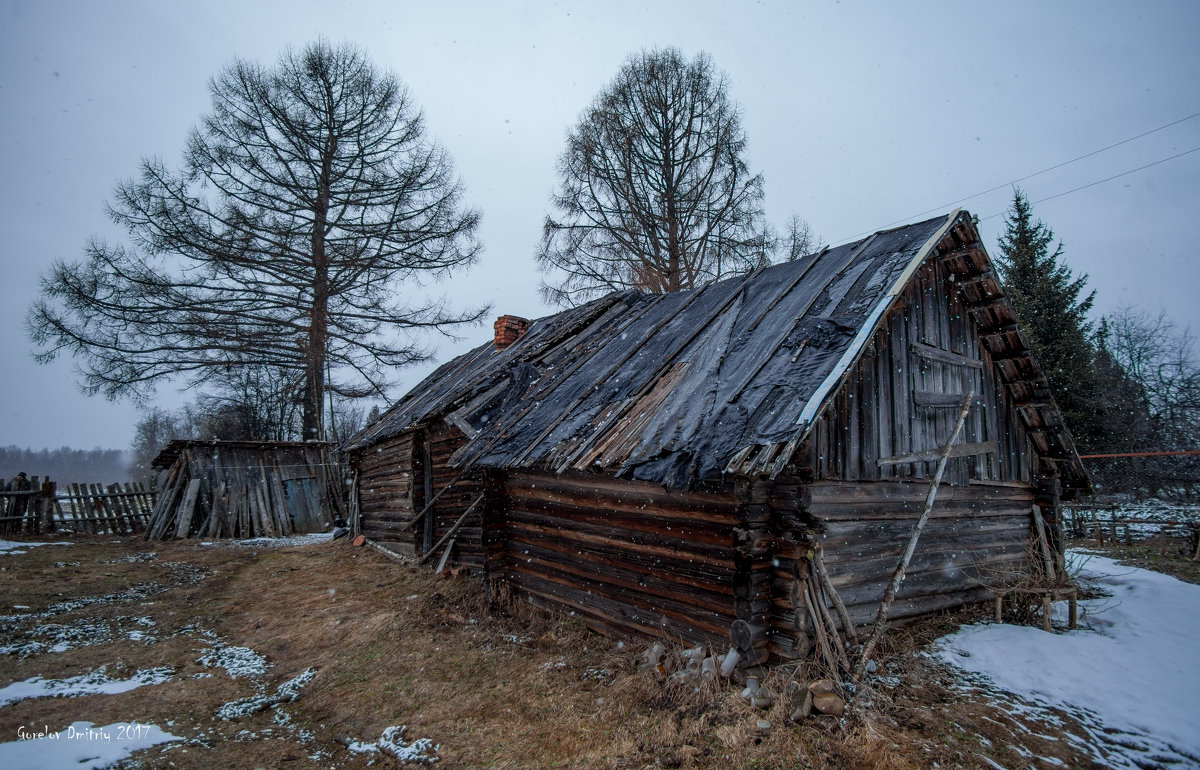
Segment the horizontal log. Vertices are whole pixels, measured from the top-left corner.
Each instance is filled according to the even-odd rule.
[[[642,628],[644,633],[687,636],[723,637],[727,635],[731,617],[695,610],[675,614],[655,607],[646,602],[630,603],[592,594],[576,586],[569,576],[523,570],[520,565],[511,565],[505,572],[505,576],[522,590],[538,593],[545,598],[558,600],[569,609],[599,616],[607,622]]]
[[[877,543],[898,545],[908,540],[916,521],[915,515],[904,519],[887,519],[841,520],[827,523],[826,530],[820,538],[821,545],[836,558],[845,558],[859,548]],[[1014,511],[1003,517],[976,517],[930,518],[921,537],[921,543],[935,543],[984,534],[990,535],[994,539],[1001,539],[1010,533],[1017,539],[1027,539],[1030,534],[1031,521],[1028,511]]]
[[[590,607],[573,603],[566,599],[550,594],[544,594],[535,587],[519,586],[523,591],[525,599],[536,606],[560,614],[565,610],[571,612],[588,628],[610,638],[633,640],[649,638],[660,638],[692,645],[719,646],[725,642],[724,635],[709,633],[689,627],[676,629],[670,632],[658,627],[613,618]]]
[[[532,512],[553,516],[566,522],[596,523],[633,532],[644,532],[694,542],[698,542],[727,547],[734,547],[733,522],[716,524],[660,517],[655,510],[628,512],[585,503],[575,504],[563,502],[552,502],[524,497],[512,499],[512,506]]]
[[[924,504],[929,490],[929,481],[876,481],[872,482],[820,482],[807,485],[804,491],[804,507],[808,508],[836,502],[897,501],[906,501]],[[936,501],[938,505],[953,501],[989,503],[1000,500],[1031,501],[1034,491],[1032,485],[1017,487],[997,487],[969,485],[953,485],[944,483],[939,487]]]
[[[732,618],[736,617],[734,603],[731,597],[693,589],[685,590],[681,586],[661,577],[646,575],[578,560],[572,563],[553,551],[531,548],[516,551],[510,548],[507,552],[507,569],[518,569],[529,574],[541,574],[550,579],[560,579],[564,574],[574,576],[573,584],[593,595],[636,606],[671,608],[682,618],[694,610]]]
[[[570,541],[615,547],[617,551],[627,550],[676,559],[682,558],[722,568],[732,564],[737,553],[732,547],[723,547],[676,538],[588,523],[575,522],[569,527],[562,527],[559,519],[531,511],[512,509],[506,515],[507,526],[529,532],[535,532],[545,538],[559,538]]]
[[[668,570],[675,573],[677,581],[692,580],[701,588],[712,582],[718,582],[732,586],[735,580],[732,562],[709,562],[698,560],[676,550],[630,548],[619,542],[553,536],[553,532],[517,523],[508,528],[506,537],[515,543],[551,547],[556,544],[597,562],[615,565],[633,565],[642,570]]]
[[[678,592],[694,591],[713,596],[713,600],[731,608],[735,578],[731,564],[722,570],[713,570],[682,559],[667,560],[633,554],[618,549],[610,550],[582,547],[556,538],[529,542],[529,538],[506,537],[502,547],[518,560],[525,556],[526,549],[556,552],[564,559],[594,564],[596,569],[612,569],[666,581]]]
[[[892,605],[889,614],[889,626],[899,625],[899,621],[928,615],[939,611],[990,600],[993,594],[990,589],[983,587],[974,587],[951,592],[897,598]],[[853,623],[859,628],[873,623],[878,607],[878,601],[846,607]]]
[[[506,483],[510,490],[523,488],[544,489],[557,493],[608,501],[632,503],[636,505],[653,503],[665,508],[676,510],[720,511],[736,517],[738,503],[733,494],[731,484],[723,493],[719,488],[708,491],[685,491],[667,490],[660,486],[646,482],[620,479],[598,474],[568,473],[552,476],[523,473],[513,473]]]
[[[390,519],[382,517],[372,516],[370,517],[363,515],[360,520],[363,527],[370,527],[378,531],[389,532],[399,534],[406,532],[407,530],[402,519]]]
[[[960,554],[956,556],[944,554],[932,554],[918,562],[915,558],[905,576],[899,595],[953,592],[983,585],[994,587],[1011,584],[1016,574],[1032,574],[1033,569],[1023,548],[997,549],[987,554]],[[876,559],[843,566],[831,579],[846,606],[864,601],[879,601],[888,585],[895,566],[895,559]]]

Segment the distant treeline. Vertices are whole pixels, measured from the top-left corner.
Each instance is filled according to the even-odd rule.
[[[81,450],[68,448],[33,450],[11,446],[0,448],[0,476],[5,484],[20,472],[25,472],[29,477],[38,476],[44,479],[48,477],[60,483],[112,483],[130,480],[128,452],[121,450],[96,448],[91,450]]]

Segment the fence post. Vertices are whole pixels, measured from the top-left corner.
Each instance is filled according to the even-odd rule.
[[[54,514],[56,499],[56,483],[48,478],[41,486],[40,513],[45,533],[50,534],[56,532],[56,527],[54,518]]]

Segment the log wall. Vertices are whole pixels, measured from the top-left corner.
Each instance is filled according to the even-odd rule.
[[[930,491],[927,482],[882,481],[871,483],[819,482],[801,485],[791,479],[778,483],[772,496],[773,516],[779,528],[777,555],[773,562],[772,611],[768,635],[772,654],[779,659],[803,656],[813,645],[815,614],[820,611],[808,598],[816,596],[836,619],[831,600],[821,594],[808,562],[819,548],[833,585],[856,628],[872,623],[891,576]],[[1036,571],[1031,536],[1031,512],[1037,490],[1020,484],[976,483],[967,485],[940,487],[934,506],[889,617],[893,622],[988,599],[995,589],[1006,587]]]
[[[619,638],[648,636],[728,646],[731,630],[740,613],[749,618],[754,597],[745,592],[735,593],[741,559],[735,534],[739,524],[739,503],[728,487],[689,492],[669,492],[656,485],[587,474],[546,475],[513,472],[502,487],[507,506],[489,511],[490,576],[511,583],[521,597],[541,606],[571,612],[596,631]]]
[[[1013,581],[1032,572],[1031,513],[1035,491],[1025,486],[976,485],[940,487],[931,516],[922,534],[890,617],[900,619],[989,598],[992,590],[1010,585]],[[806,489],[805,509],[819,534],[814,536],[823,551],[832,581],[857,626],[871,622],[890,578],[928,495],[928,483],[883,482],[855,487],[834,483],[816,483]]]
[[[436,494],[454,482],[435,502],[431,514],[432,529],[421,529],[422,535],[418,542],[418,554],[424,555],[426,549],[439,541],[466,511],[484,490],[483,473],[474,470],[464,474],[449,464],[450,457],[466,443],[466,437],[455,427],[442,424],[431,429],[420,438],[423,444],[420,456],[432,459],[428,486],[423,482],[417,485],[418,511],[426,505],[426,489]],[[454,534],[454,547],[448,564],[466,566],[474,570],[482,569],[485,560],[482,532],[482,506],[477,506]]]
[[[351,459],[358,476],[360,527],[362,534],[379,545],[401,555],[415,556],[414,532],[402,528],[415,514],[413,506],[414,488],[414,465],[414,433],[407,432],[375,445],[356,452]]]
[[[458,428],[440,425],[424,431],[409,431],[356,452],[352,458],[358,477],[362,533],[381,546],[401,555],[419,558],[442,538],[483,490],[482,474],[476,471],[464,474],[449,465],[450,456],[466,442]],[[448,564],[481,569],[484,562],[481,511],[478,507],[454,534],[454,546]],[[409,523],[440,492],[424,520],[409,527]]]

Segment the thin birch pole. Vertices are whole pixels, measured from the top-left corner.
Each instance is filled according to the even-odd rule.
[[[849,638],[852,644],[857,645],[858,641],[854,625],[844,604],[832,583],[831,578],[825,566],[822,554],[822,549],[819,542],[814,544],[812,563],[827,595],[833,604],[841,620],[843,633]]]
[[[961,431],[975,395],[973,389],[964,400],[953,431],[941,451],[935,476],[931,485],[925,504],[883,597],[870,636],[864,646],[854,676],[855,681],[861,678],[872,653],[883,634],[891,606],[900,588],[905,576],[905,572],[911,560],[921,533],[931,513],[939,486],[943,477],[951,447]]]

